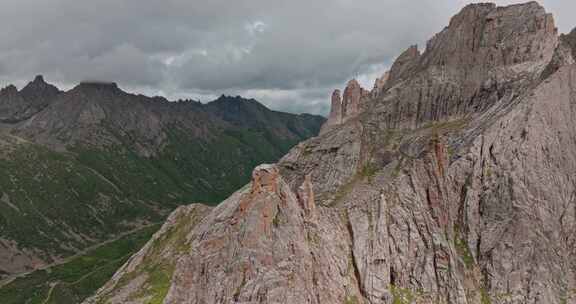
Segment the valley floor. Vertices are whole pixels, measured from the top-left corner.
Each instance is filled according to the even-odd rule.
[[[99,244],[84,251],[46,268],[29,273],[24,273],[0,283],[0,298],[4,304],[47,304],[51,303],[56,304],[78,303],[92,294],[106,282],[110,279],[116,270],[127,261],[130,256],[141,248],[159,228],[160,224],[153,224],[122,235],[115,239]]]

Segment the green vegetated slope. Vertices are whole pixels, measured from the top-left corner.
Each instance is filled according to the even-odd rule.
[[[124,271],[120,271],[115,278],[108,282],[106,286],[113,286],[120,288],[137,281],[128,297],[136,302],[144,300],[149,304],[159,304],[163,302],[169,290],[173,274],[176,268],[176,263],[181,255],[190,251],[190,245],[187,241],[188,234],[210,211],[209,207],[198,204],[180,207],[170,215],[170,217],[162,227],[150,240],[139,253],[138,260],[134,259],[138,265],[146,265],[133,270],[129,262],[123,267]],[[90,303],[104,304],[115,297],[114,293],[100,295]]]
[[[66,256],[96,242],[108,239],[120,231],[132,229],[139,224],[159,221],[170,211],[178,205],[194,202],[215,204],[248,181],[252,168],[260,163],[275,161],[296,142],[282,141],[271,142],[262,132],[248,129],[224,131],[219,137],[204,141],[188,139],[183,132],[175,130],[171,131],[169,143],[158,156],[147,158],[140,156],[124,146],[90,149],[75,147],[64,153],[56,152],[35,144],[21,144],[5,158],[0,158],[0,221],[0,235],[4,238],[17,241],[20,248],[38,248],[42,259],[51,260],[51,256]]]
[[[121,230],[129,229],[127,222],[139,218],[155,221],[161,220],[161,216],[137,196],[121,188],[97,169],[84,165],[77,155],[66,153],[57,153],[33,144],[26,144],[20,146],[6,158],[0,160],[0,192],[3,198],[0,204],[0,235],[4,238],[17,241],[20,249],[32,248],[36,249],[41,258],[50,261],[52,256],[61,255],[69,255],[91,244],[90,240],[107,239]]]
[[[242,129],[223,133],[220,138],[205,142],[189,142],[179,131],[174,131],[163,153],[153,158],[144,158],[122,147],[94,150],[75,148],[65,153],[56,152],[32,143],[21,144],[5,158],[0,159],[0,195],[4,203],[0,202],[0,236],[17,241],[20,249],[36,248],[35,253],[43,260],[51,262],[55,256],[65,257],[93,244],[112,238],[120,231],[125,231],[144,224],[161,221],[168,212],[180,204],[199,201],[215,204],[231,192],[248,181],[252,168],[262,162],[274,161],[294,143],[290,142],[271,143],[261,134],[255,131]],[[104,247],[98,250],[99,255],[112,254],[114,258],[104,262],[99,259],[93,260],[92,253],[64,265],[57,267],[49,273],[45,271],[37,271],[0,289],[0,297],[10,303],[74,303],[78,299],[89,295],[102,285],[137,247],[130,243],[128,247],[121,244]],[[79,262],[85,270],[99,267],[98,272],[90,272],[88,277],[76,282],[81,277],[89,274],[83,271],[69,278],[60,274],[74,268]],[[52,286],[49,302],[43,302]]]
[[[324,119],[320,116],[287,114],[270,110],[254,100],[224,96],[207,104],[191,101],[170,102],[160,97],[153,98],[126,93],[113,84],[81,84],[65,93],[45,83],[40,76],[21,91],[11,87],[0,91],[0,162],[0,281],[57,262],[130,231],[160,222],[178,206],[198,202],[215,205],[249,181],[252,169],[261,163],[274,162],[300,141],[316,135]],[[22,285],[34,286],[38,271],[21,278]],[[55,287],[53,297],[59,297],[61,290]],[[32,297],[34,293],[25,292],[22,297]],[[1,287],[0,292],[4,293],[8,287]],[[90,286],[93,292],[97,283]]]
[[[90,295],[112,277],[114,273],[129,257],[143,246],[161,225],[157,224],[147,227],[117,240],[104,245],[81,256],[72,259],[66,263],[43,270],[36,271],[22,278],[17,279],[0,289],[0,298],[2,304],[72,304],[79,303]]]

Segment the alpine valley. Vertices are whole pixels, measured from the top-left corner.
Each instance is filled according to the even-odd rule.
[[[150,241],[124,264],[108,283],[84,303],[154,303],[177,304],[252,303],[376,304],[428,303],[465,304],[576,303],[576,31],[560,36],[552,15],[536,2],[500,7],[490,3],[468,5],[452,18],[446,28],[429,40],[425,48],[409,47],[369,91],[352,79],[343,92],[333,92],[331,114],[320,135],[296,145],[278,163],[258,166],[252,171],[252,181],[215,207],[196,204],[177,208]],[[108,138],[139,141],[136,150],[141,155],[163,159],[157,144],[176,135],[160,133],[152,121],[130,129],[132,117],[124,115],[125,124],[106,131],[122,133],[113,137],[81,127],[65,128],[65,120],[47,121],[62,103],[58,103],[12,131],[13,135],[75,153],[81,161],[97,162],[101,156],[86,155],[75,143],[107,143],[107,148],[119,143]],[[103,113],[87,106],[75,123],[102,121]],[[112,195],[102,196],[98,206],[123,206],[121,199],[111,204]],[[119,180],[98,184],[105,189],[124,188]],[[53,135],[39,140],[39,127],[50,129]],[[132,172],[123,159],[115,173]]]
[[[12,85],[0,90],[0,303],[79,303],[105,283],[130,255],[139,249],[159,227],[159,223],[178,206],[198,202],[214,205],[248,182],[253,167],[263,162],[275,162],[298,142],[316,135],[325,119],[319,116],[288,114],[269,110],[255,100],[224,96],[206,104],[190,100],[170,102],[163,98],[129,94],[113,83],[85,82],[65,92],[45,82],[41,75],[20,90]]]

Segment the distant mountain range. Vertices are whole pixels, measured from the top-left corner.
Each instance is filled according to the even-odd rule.
[[[303,114],[297,115],[271,111],[253,99],[223,96],[207,104],[194,101],[171,102],[161,97],[150,97],[126,93],[113,83],[83,83],[65,92],[45,82],[41,75],[20,90],[12,85],[0,90],[0,202],[0,277],[35,269],[78,252],[87,247],[112,238],[124,232],[161,220],[178,205],[200,202],[215,204],[249,181],[252,168],[263,162],[275,161],[297,143],[316,134],[324,121],[323,117]]]

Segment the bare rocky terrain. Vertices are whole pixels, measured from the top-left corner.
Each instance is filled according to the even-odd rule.
[[[420,50],[415,46],[408,48],[369,92],[352,80],[343,93],[336,91],[332,97],[332,112],[320,136],[302,142],[275,164],[258,166],[252,173],[252,182],[212,209],[197,205],[178,208],[151,241],[86,303],[479,303],[576,303],[576,94],[575,33],[559,35],[552,15],[535,2],[502,7],[491,4],[469,4]]]

